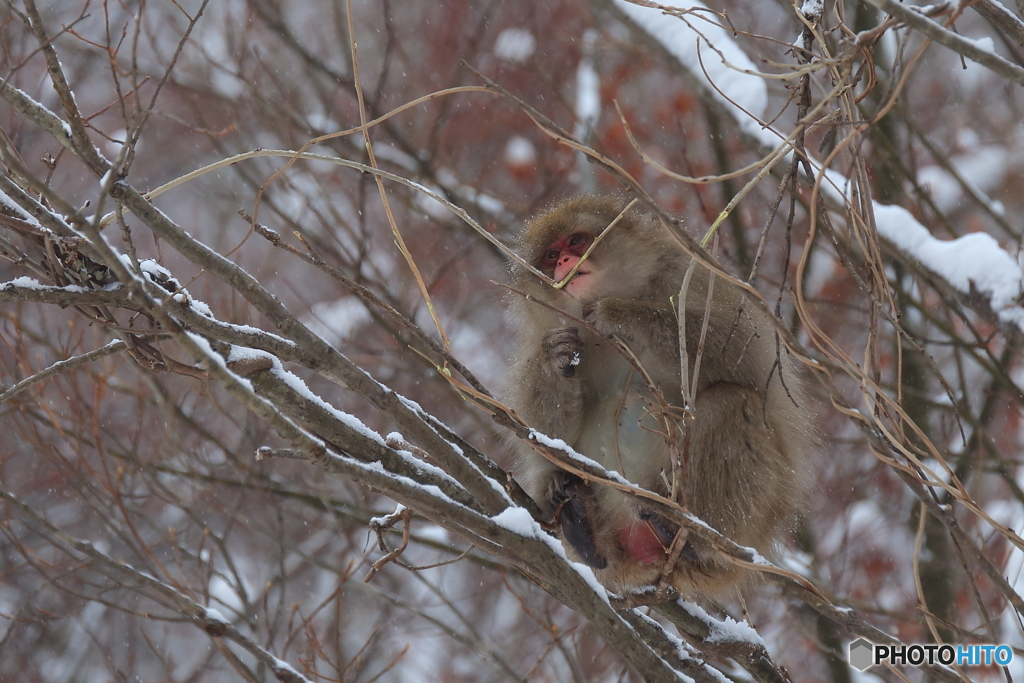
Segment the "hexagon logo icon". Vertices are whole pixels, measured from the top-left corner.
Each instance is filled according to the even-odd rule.
[[[863,671],[873,664],[874,654],[874,645],[862,637],[858,639],[850,643],[848,660],[850,665],[861,671]]]

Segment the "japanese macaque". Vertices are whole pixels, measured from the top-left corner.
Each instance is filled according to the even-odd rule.
[[[557,282],[579,267],[561,291],[513,263],[513,286],[552,307],[513,294],[513,312],[519,333],[518,352],[506,376],[506,401],[528,425],[565,443],[643,488],[671,499],[673,473],[681,473],[681,499],[689,511],[738,543],[769,554],[796,514],[808,487],[812,420],[798,369],[783,347],[778,355],[773,322],[737,287],[716,276],[708,307],[709,270],[696,263],[687,288],[685,328],[689,384],[695,387],[692,405],[684,406],[677,303],[690,258],[653,215],[632,207],[584,259],[584,253],[627,204],[618,198],[582,196],[567,201],[529,221],[516,250],[519,256]],[[645,506],[645,499],[587,481],[556,466],[522,440],[514,446],[520,457],[518,472],[521,482],[561,534],[570,556],[591,566],[604,584],[613,589],[659,583],[677,527]],[[691,534],[667,578],[686,597],[717,597],[729,592],[747,576]],[[686,429],[676,444],[685,467],[674,469],[662,419],[666,415]],[[613,341],[624,342],[660,391],[662,402]],[[684,420],[685,406],[693,418]]]

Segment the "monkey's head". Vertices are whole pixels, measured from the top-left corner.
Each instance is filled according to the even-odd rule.
[[[653,217],[638,207],[633,207],[601,240],[591,253],[581,262],[586,252],[598,237],[619,215],[627,204],[623,198],[583,195],[566,201],[532,219],[520,237],[516,251],[526,261],[555,281],[561,281],[578,265],[575,275],[562,291],[584,304],[609,296],[628,298],[639,297],[650,288],[650,282],[657,272],[662,255],[668,250],[676,254],[676,250]],[[555,290],[521,268],[513,267],[518,284],[547,301],[556,302],[559,297]]]

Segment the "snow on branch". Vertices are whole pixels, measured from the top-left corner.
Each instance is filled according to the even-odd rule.
[[[614,0],[614,6],[657,41],[695,78],[712,86],[709,91],[716,100],[732,104],[723,108],[734,117],[738,126],[761,144],[774,148],[783,136],[762,124],[767,106],[767,92],[764,76],[755,70],[751,61],[722,27],[699,18],[706,8],[689,0],[668,0],[660,4]],[[978,297],[984,298],[983,312],[990,310],[999,323],[1024,331],[1024,274],[1018,262],[989,235],[982,233],[965,235],[953,240],[938,240],[905,208],[871,202],[878,233],[896,249],[942,279],[974,307],[978,308]],[[925,21],[928,35],[943,43],[954,40],[957,51],[991,67],[994,59],[1010,68],[995,68],[996,72],[1024,84],[1024,70],[976,47],[973,43],[947,30],[916,10],[887,0],[870,0],[874,5],[891,12],[917,29]],[[827,168],[822,188],[826,196],[845,205],[854,204],[842,189],[850,186],[849,180],[839,172]],[[812,167],[820,171],[822,163],[808,155]],[[932,27],[943,35],[934,37]],[[705,44],[714,49],[701,50]]]
[[[668,0],[660,4],[613,0],[613,5],[631,21],[654,38],[711,93],[713,97],[728,108],[738,106],[759,116],[768,105],[768,94],[765,82],[758,74],[753,62],[717,23],[717,16],[696,0]],[[747,134],[763,139],[764,131],[756,121],[748,117],[737,118],[738,123]],[[707,72],[710,83],[702,75]]]
[[[986,233],[972,233],[950,240],[938,240],[903,207],[891,205],[887,206],[875,204],[874,212],[878,233],[898,249],[943,279],[965,297],[982,295],[1001,323],[1024,330],[1024,308],[1022,304],[1022,269],[1017,260],[1004,250],[992,236]]]
[[[890,0],[866,0],[871,4],[900,20],[929,38],[1019,84],[1024,85],[1024,68],[1010,62],[994,53],[991,42],[974,41],[945,28],[925,15],[917,8]],[[955,10],[955,3],[945,3],[950,11]],[[943,5],[939,5],[930,9],[940,9]]]

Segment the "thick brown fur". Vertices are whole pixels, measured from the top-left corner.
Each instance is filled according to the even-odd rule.
[[[736,542],[768,554],[797,515],[810,482],[811,411],[798,369],[783,347],[778,357],[773,323],[747,299],[747,295],[718,276],[714,282],[709,321],[689,430],[688,463],[684,486],[690,511]],[[668,449],[656,418],[649,412],[656,406],[646,385],[612,343],[559,313],[513,294],[512,309],[519,338],[518,352],[507,373],[505,399],[526,423],[651,491],[667,496],[673,475]],[[579,267],[586,285],[575,286],[577,297],[556,289],[519,266],[512,265],[512,286],[594,325],[603,335],[616,336],[631,348],[671,406],[682,406],[676,302],[690,258],[653,216],[634,206]],[[665,555],[641,563],[622,542],[631,529],[654,529],[665,543],[676,529],[645,509],[642,500],[605,486],[587,483],[561,470],[519,441],[519,479],[548,516],[559,521],[569,555],[594,567],[599,579],[614,590],[658,582]],[[614,197],[581,196],[564,202],[529,221],[516,252],[538,269],[552,245],[581,232],[593,239],[620,213],[626,202]],[[715,553],[691,538],[670,579],[685,596],[718,597],[731,591],[749,575],[715,559]],[[686,307],[686,333],[691,379],[707,300],[709,272],[698,264],[691,278]]]

